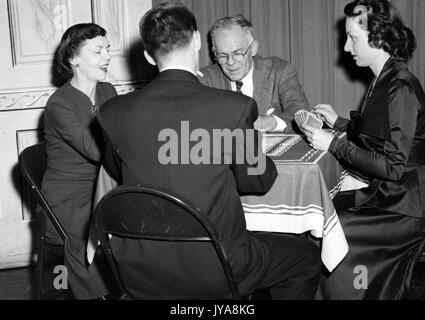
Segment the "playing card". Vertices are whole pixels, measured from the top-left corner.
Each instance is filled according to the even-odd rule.
[[[309,112],[305,110],[302,110],[302,119],[304,124],[308,118],[309,114]]]
[[[295,120],[298,126],[303,125],[301,124],[306,124],[312,127],[317,128],[322,128],[323,124],[323,121],[314,116],[313,114],[303,109],[298,111],[295,114]]]
[[[302,111],[304,110],[300,110],[295,113],[295,120],[298,126],[299,126],[304,123],[304,119],[303,117],[304,115]]]
[[[309,114],[307,119],[305,123],[310,126],[314,128],[316,128],[321,129],[323,125],[323,121],[315,117],[314,115],[310,114]]]
[[[300,116],[297,114],[295,114],[295,120],[298,126],[299,124],[300,126],[301,121]]]

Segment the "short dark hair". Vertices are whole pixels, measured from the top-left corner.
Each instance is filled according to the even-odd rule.
[[[79,54],[79,52],[83,44],[86,40],[95,38],[99,36],[106,36],[106,30],[98,25],[93,23],[82,23],[80,24],[76,24],[68,28],[63,35],[58,49],[56,58],[57,70],[65,79],[70,79],[74,76],[70,61],[74,57]]]
[[[252,23],[248,20],[242,15],[241,14],[237,14],[237,15],[225,17],[218,20],[214,23],[210,30],[210,35],[212,39],[214,39],[214,35],[216,31],[226,29],[228,29],[234,26],[238,26],[244,30],[248,33],[254,38],[254,34],[253,27]]]
[[[415,37],[411,29],[404,24],[398,10],[387,0],[355,0],[346,5],[344,9],[345,16],[353,18],[365,14],[367,19],[367,26],[366,28],[369,32],[369,43],[371,47],[382,49],[394,57],[402,59],[406,61],[410,59],[416,47]],[[364,6],[368,12],[359,11],[359,6]]]
[[[140,33],[143,45],[148,54],[152,56],[156,61],[176,49],[185,47],[191,42],[194,32],[198,30],[196,20],[194,16],[183,4],[179,3],[166,2],[155,6],[146,13],[141,20],[139,25]]]

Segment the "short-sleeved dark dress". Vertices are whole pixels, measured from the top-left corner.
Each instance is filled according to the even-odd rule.
[[[100,296],[108,293],[99,273],[97,265],[87,266],[85,253],[87,241],[89,224],[96,179],[100,165],[101,151],[101,133],[95,117],[98,109],[105,101],[117,95],[115,88],[110,83],[100,82],[96,86],[94,107],[88,96],[67,82],[56,91],[48,100],[44,116],[44,130],[46,143],[47,161],[47,169],[43,177],[42,190],[68,235],[69,239],[65,245],[65,264],[68,270],[68,277],[70,286],[75,296],[82,299]],[[52,226],[47,224],[46,238],[57,238]]]
[[[352,112],[350,121],[338,117],[334,129],[347,131],[348,140],[334,139],[328,150],[344,165],[369,179],[369,187],[358,190],[353,194],[352,205],[337,211],[349,245],[349,252],[339,266],[329,275],[323,277],[316,297],[328,299],[395,299],[402,296],[405,271],[411,257],[425,236],[425,94],[418,80],[409,72],[405,63],[401,60],[391,57],[386,63],[374,87],[369,87],[362,113]]]

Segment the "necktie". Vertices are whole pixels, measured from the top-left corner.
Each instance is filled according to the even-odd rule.
[[[236,92],[241,93],[242,93],[241,88],[243,84],[243,82],[241,81],[235,81],[236,87]]]
[[[92,105],[94,106],[91,106],[91,112],[92,116],[96,116],[98,112],[97,106],[96,105]]]

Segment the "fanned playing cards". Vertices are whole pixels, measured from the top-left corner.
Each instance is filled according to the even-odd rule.
[[[309,126],[316,128],[321,129],[323,125],[323,121],[315,116],[315,115],[303,109],[298,111],[295,114],[295,120],[298,126],[307,124]]]

